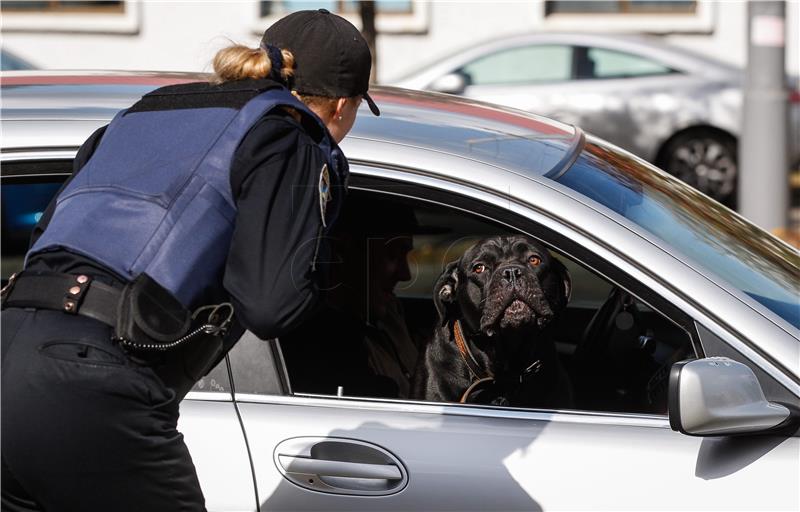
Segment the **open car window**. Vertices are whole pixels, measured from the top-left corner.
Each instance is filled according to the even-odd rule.
[[[312,318],[292,333],[279,339],[291,386],[295,395],[318,395],[425,400],[414,388],[415,374],[424,363],[422,356],[442,318],[434,303],[433,290],[444,269],[478,241],[488,237],[522,233],[505,224],[442,205],[354,189],[347,202],[354,210],[334,236],[342,239],[333,243],[333,291]],[[558,381],[569,390],[553,408],[627,413],[666,414],[666,398],[669,369],[673,362],[696,356],[688,332],[643,301],[580,262],[554,249],[548,239],[539,239],[567,269],[573,283],[570,302],[556,316],[544,335],[558,353],[552,362],[566,378]],[[361,225],[408,214],[413,211],[413,228],[395,232],[375,233]],[[407,239],[402,261],[382,250],[403,238]],[[394,277],[387,279],[375,255],[394,260]],[[364,210],[378,203],[380,210]],[[437,368],[445,374],[449,368]]]

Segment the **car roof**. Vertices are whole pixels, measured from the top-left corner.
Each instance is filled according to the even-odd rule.
[[[349,138],[367,138],[391,144],[458,156],[524,174],[543,175],[566,162],[570,153],[577,145],[580,132],[571,126],[518,110],[445,95],[376,86],[369,92],[381,108],[381,117],[373,117],[364,104]],[[2,74],[2,120],[5,130],[3,144],[4,152],[19,147],[37,147],[54,135],[63,137],[65,130],[56,127],[60,123],[82,123],[88,126],[95,122],[95,128],[110,121],[117,112],[133,104],[143,95],[159,86],[208,80],[209,75],[193,73],[133,72],[11,72]],[[79,132],[71,145],[77,147],[92,131],[72,130]],[[443,124],[451,128],[442,136]],[[9,131],[12,122],[17,128]]]

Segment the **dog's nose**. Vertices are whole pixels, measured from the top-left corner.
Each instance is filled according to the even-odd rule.
[[[518,278],[520,278],[522,274],[522,270],[518,267],[508,267],[502,270],[502,275],[505,280],[512,284],[514,284]]]

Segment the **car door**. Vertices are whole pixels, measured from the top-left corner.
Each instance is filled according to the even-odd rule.
[[[199,381],[181,404],[178,430],[184,435],[199,477],[209,511],[256,510],[256,496],[246,444],[233,399],[227,360],[224,360],[206,376]],[[0,191],[2,195],[2,255],[0,270],[4,286],[12,273],[21,270],[32,230],[50,201],[70,174],[72,166],[72,151],[42,151],[26,154],[17,152],[3,158]]]
[[[594,401],[594,396],[576,406],[545,410],[439,403],[348,395],[346,388],[336,394],[316,395],[296,391],[279,340],[263,341],[249,335],[230,353],[236,400],[249,445],[261,510],[595,510],[689,509],[702,510],[797,509],[800,441],[796,435],[705,438],[690,437],[671,430],[663,407],[665,372],[677,358],[698,357],[728,350],[758,369],[750,353],[728,348],[729,335],[707,318],[692,318],[679,305],[657,293],[651,279],[632,276],[624,260],[591,248],[568,224],[553,231],[541,213],[509,207],[506,199],[427,178],[423,187],[401,171],[380,170],[381,180],[357,175],[372,171],[355,166],[352,187],[356,193],[379,194],[389,204],[397,198],[451,215],[450,229],[465,225],[464,216],[492,230],[524,232],[546,243],[571,265],[580,280],[558,350],[568,363],[586,341],[584,334],[617,289],[627,295],[637,318],[646,318],[635,348],[613,352],[614,358],[597,359],[598,388],[605,390],[605,401]],[[762,371],[759,375],[770,399],[797,400],[795,395]],[[336,338],[336,325],[329,325],[329,336],[315,342],[344,345],[355,340]],[[442,257],[434,244],[416,245],[418,256]],[[612,373],[607,366],[621,359],[629,364]],[[419,263],[415,282],[427,275],[425,264]],[[397,294],[414,299],[413,284]],[[649,367],[643,377],[637,362]],[[318,354],[305,351],[309,360]]]

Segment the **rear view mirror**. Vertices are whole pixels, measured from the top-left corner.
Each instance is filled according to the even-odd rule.
[[[679,362],[673,365],[670,375],[668,396],[670,425],[672,429],[689,435],[702,436],[729,435],[762,432],[785,426],[793,415],[790,409],[780,404],[768,402],[753,371],[745,365],[722,356]]]
[[[434,81],[429,87],[430,90],[437,92],[457,95],[463,93],[467,85],[468,85],[466,77],[460,73],[454,72],[443,76]]]

